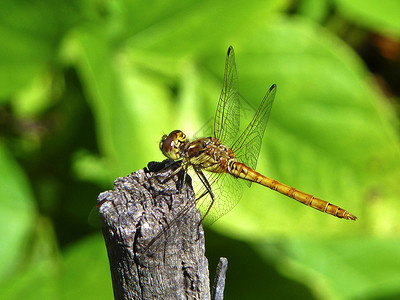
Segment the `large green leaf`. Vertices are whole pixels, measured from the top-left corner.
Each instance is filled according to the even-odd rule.
[[[399,295],[400,267],[399,262],[396,258],[400,250],[399,239],[368,237],[363,236],[354,238],[343,238],[339,241],[322,239],[317,240],[292,238],[285,243],[285,248],[271,250],[271,246],[265,245],[258,248],[265,256],[273,258],[282,273],[305,284],[318,296],[324,299],[395,299]]]
[[[371,233],[384,234],[395,233],[399,219],[397,198],[398,185],[393,178],[398,178],[400,170],[400,145],[393,126],[394,115],[389,106],[374,88],[366,70],[350,49],[327,32],[299,19],[282,19],[267,27],[246,43],[246,49],[237,52],[237,64],[242,93],[250,99],[260,99],[273,82],[278,83],[278,91],[265,137],[258,170],[266,175],[343,207],[359,217],[357,222],[342,221],[300,205],[285,197],[264,188],[252,186],[252,192],[246,193],[238,208],[221,221],[220,225],[238,235],[242,231],[253,238],[259,234],[294,236],[313,234],[323,236],[330,234],[358,234],[367,230]]]
[[[32,233],[36,220],[38,216],[31,190],[28,182],[26,176],[23,171],[4,146],[0,143],[0,202],[1,206],[0,213],[0,244],[3,245],[0,249],[0,283],[13,273],[15,269],[21,266],[21,261],[25,254],[26,247],[30,242],[30,234]]]
[[[75,244],[67,249],[63,255],[63,263],[62,274],[58,283],[60,290],[60,299],[112,299],[112,289],[111,276],[104,241],[102,235],[98,234],[87,238]]]
[[[359,0],[353,1],[339,0],[335,0],[339,11],[342,15],[348,18],[355,23],[372,30],[377,31],[385,35],[389,34],[399,38],[400,32],[400,2],[396,0],[376,1],[378,0]]]
[[[0,99],[8,99],[21,89],[30,84],[39,77],[41,73],[49,69],[51,64],[55,61],[59,45],[67,29],[75,23],[77,18],[73,7],[69,1],[41,1],[37,2],[21,1],[1,1],[0,6],[0,50]]]
[[[57,299],[59,292],[58,277],[59,279],[60,264],[58,247],[52,224],[47,218],[41,218],[36,224],[34,231],[30,232],[29,241],[24,247],[25,253],[20,254],[18,262],[10,273],[8,277],[4,279],[0,288],[0,298],[3,299]]]
[[[267,259],[280,262],[282,272],[309,285],[320,298],[332,299],[362,298],[398,294],[399,267],[390,263],[393,255],[386,256],[371,263],[365,262],[395,251],[398,247],[397,240],[386,236],[397,236],[400,223],[398,195],[399,187],[397,180],[400,176],[400,144],[393,125],[396,121],[391,107],[373,86],[372,78],[352,50],[327,32],[301,20],[283,18],[272,25],[267,25],[260,35],[251,38],[242,54],[237,50],[237,62],[242,91],[251,100],[260,98],[272,82],[278,83],[278,90],[258,167],[260,172],[341,206],[360,217],[356,222],[344,221],[320,213],[299,204],[289,198],[257,186],[246,193],[238,207],[215,224],[215,228],[234,237],[252,241],[256,244],[267,237],[268,243],[275,240],[281,251],[267,252],[268,246],[259,248]],[[337,287],[342,287],[346,291],[337,295]]]
[[[37,261],[29,265],[5,282],[0,291],[1,299],[76,299],[108,299],[112,298],[112,291],[111,278],[104,241],[101,235],[94,235],[76,243],[66,249],[64,253],[58,257],[55,257],[42,252]]]
[[[195,83],[198,72],[193,55],[201,50],[220,49],[219,44],[227,45],[228,40],[238,39],[234,36],[239,29],[242,39],[246,33],[242,27],[243,21],[250,25],[257,22],[258,17],[276,8],[279,2],[251,1],[245,4],[240,2],[230,3],[223,1],[207,1],[188,4],[184,8],[173,10],[156,9],[154,13],[159,13],[158,19],[153,14],[154,23],[150,26],[145,18],[132,19],[126,18],[124,22],[134,22],[125,26],[134,28],[128,33],[113,30],[119,26],[111,22],[108,27],[98,26],[85,26],[71,34],[69,45],[82,79],[94,113],[98,130],[98,136],[101,149],[109,160],[110,178],[127,174],[133,170],[144,166],[147,161],[162,158],[157,146],[161,136],[175,127],[183,118],[190,120],[198,112],[187,106],[187,101],[195,104],[195,92],[185,92],[179,88],[189,82],[195,82],[191,87],[199,88]],[[128,5],[118,9],[123,15],[135,10],[133,6]],[[178,103],[173,103],[174,96],[173,91],[178,85]],[[239,20],[236,15],[243,13],[243,10],[250,12]],[[116,14],[112,20],[117,21],[120,15]],[[221,21],[229,25],[220,28]],[[193,127],[200,128],[201,122]]]

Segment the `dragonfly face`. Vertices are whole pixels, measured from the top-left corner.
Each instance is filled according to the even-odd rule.
[[[166,135],[163,136],[159,146],[162,152],[168,159],[173,160],[178,160],[183,158],[183,156],[184,150],[189,143],[189,141],[186,136],[183,132],[179,130],[176,130],[171,132],[168,136]]]

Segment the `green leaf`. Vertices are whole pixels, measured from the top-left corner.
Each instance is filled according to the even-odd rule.
[[[330,2],[326,0],[305,0],[298,3],[298,13],[303,16],[307,17],[319,23],[325,19],[329,13],[330,6]]]
[[[377,92],[369,73],[351,49],[326,31],[301,19],[291,18],[282,18],[267,26],[246,43],[246,48],[236,52],[236,61],[241,91],[256,106],[272,83],[278,83],[278,90],[265,137],[257,170],[268,176],[345,208],[360,218],[356,222],[344,221],[316,211],[275,192],[253,184],[251,191],[246,191],[241,202],[234,210],[216,223],[213,228],[235,238],[253,242],[268,259],[285,262],[280,267],[283,273],[310,286],[319,297],[335,299],[338,287],[346,286],[338,298],[394,295],[399,293],[398,282],[398,266],[387,261],[384,253],[395,253],[398,246],[396,240],[385,238],[389,236],[398,236],[400,206],[398,201],[400,170],[400,148],[398,136],[394,127],[396,120],[393,110],[383,96]],[[272,257],[266,254],[267,247],[258,244],[265,239],[284,248]],[[304,267],[293,269],[289,265],[300,265]],[[380,257],[371,264],[376,256]],[[369,272],[363,277],[363,271]]]
[[[245,3],[240,1],[199,1],[185,2],[185,5],[178,4],[177,8],[167,14],[163,13],[158,16],[150,26],[146,25],[145,29],[133,33],[127,41],[129,47],[136,53],[145,55],[152,54],[163,57],[167,56],[177,57],[181,57],[186,54],[199,52],[208,53],[212,53],[214,49],[227,48],[227,45],[234,44],[241,39],[244,39],[270,17],[271,13],[287,6],[287,1],[266,1],[252,0]],[[130,17],[131,11],[127,10],[129,16],[129,20],[138,27],[137,20]]]
[[[375,299],[395,296],[399,294],[400,270],[399,261],[393,258],[397,257],[400,250],[400,241],[389,238],[359,237],[350,239],[346,238],[341,239],[339,243],[333,240],[292,239],[286,242],[282,252],[284,255],[274,252],[265,252],[266,246],[258,249],[267,256],[273,257],[278,263],[278,268],[284,273],[310,287],[316,295],[325,295],[324,298],[333,299]],[[340,293],[337,292],[340,287]]]
[[[385,35],[390,34],[398,38],[400,34],[400,2],[397,0],[378,1],[374,0],[358,0],[354,1],[336,0],[337,7],[340,13],[354,22],[373,31],[377,31]]]
[[[58,282],[60,267],[59,254],[57,240],[53,230],[52,223],[47,218],[40,218],[36,224],[36,228],[32,231],[24,248],[25,252],[19,257],[18,262],[8,277],[2,281],[0,289],[0,298],[3,299],[57,299],[59,293],[58,288]]]
[[[2,37],[0,41],[0,99],[5,99],[20,89],[25,87],[33,82],[38,77],[40,77],[40,73],[46,70],[55,59],[58,49],[59,44],[65,32],[76,20],[76,16],[69,2],[61,1],[56,2],[47,0],[38,2],[16,1],[1,1],[0,6],[0,36]]]
[[[62,275],[58,284],[60,288],[60,299],[111,299],[113,296],[110,270],[104,240],[102,235],[98,234],[87,238],[77,243],[66,250],[63,256],[63,266]]]
[[[161,112],[166,105],[165,100],[169,98],[166,87],[155,83],[148,78],[139,76],[136,70],[127,69],[126,57],[111,47],[104,32],[99,28],[89,28],[76,33],[73,43],[77,43],[80,50],[77,65],[80,75],[85,83],[85,87],[95,118],[98,134],[99,144],[102,154],[106,156],[109,173],[109,179],[113,181],[116,177],[126,175],[136,169],[144,167],[144,162],[156,158],[159,152],[158,147],[159,133],[148,130],[149,126],[157,128],[161,118],[154,112]]]
[[[237,63],[241,92],[250,99],[260,99],[274,81],[279,85],[260,157],[258,171],[268,176],[345,208],[360,218],[355,222],[343,221],[305,207],[286,197],[254,184],[250,192],[246,191],[238,207],[215,225],[243,237],[255,239],[264,235],[274,236],[329,235],[355,235],[366,230],[372,234],[394,234],[399,223],[399,205],[396,199],[400,187],[393,178],[400,178],[400,147],[393,125],[395,118],[392,110],[371,84],[367,71],[351,50],[327,32],[299,19],[283,18],[268,26],[246,44],[248,50],[237,52]]]
[[[2,178],[0,184],[0,202],[1,206],[0,215],[0,234],[1,244],[5,246],[0,248],[0,282],[8,277],[16,267],[20,265],[20,261],[24,254],[25,247],[29,242],[29,237],[35,223],[36,218],[38,217],[31,190],[27,179],[23,171],[4,146],[0,143],[0,177]]]
[[[101,235],[93,235],[71,246],[57,259],[49,253],[43,253],[39,260],[29,265],[23,270],[12,277],[2,287],[0,291],[1,299],[75,299],[108,299],[112,298],[112,289],[111,278],[107,256],[103,239]]]
[[[242,37],[249,33],[242,30],[242,22],[258,23],[257,18],[263,15],[261,8],[268,12],[283,4],[258,1],[246,3],[230,3],[223,1],[190,2],[184,8],[171,11],[163,8],[156,8],[153,15],[154,23],[149,28],[149,20],[128,18],[123,18],[125,22],[134,22],[125,26],[133,28],[129,35],[119,27],[120,17],[134,9],[134,6],[122,6],[115,10],[112,20],[108,25],[82,27],[70,36],[69,44],[75,53],[74,60],[84,84],[95,117],[101,151],[107,158],[110,171],[110,179],[127,174],[136,169],[144,166],[144,162],[156,159],[162,159],[158,146],[161,136],[169,130],[176,129],[169,127],[184,116],[189,119],[180,109],[188,99],[187,94],[177,103],[173,103],[173,89],[179,84],[186,82],[188,74],[186,68],[195,65],[193,55],[201,49],[218,47],[217,40],[225,39],[237,30],[241,30]],[[245,11],[252,12],[243,19],[235,17]],[[193,66],[193,79],[199,71]],[[225,27],[218,27],[224,21],[230,24]],[[194,125],[198,128],[202,127],[200,123]],[[217,26],[220,31],[215,32]],[[148,130],[153,127],[157,130]],[[192,109],[192,114],[197,113]]]

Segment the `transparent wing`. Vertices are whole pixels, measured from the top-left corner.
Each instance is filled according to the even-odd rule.
[[[101,220],[99,216],[99,210],[97,206],[94,206],[91,210],[88,217],[88,221],[89,225],[95,228],[101,228],[102,226]]]
[[[189,173],[191,177],[196,196],[196,206],[201,212],[203,217],[210,207],[212,205],[211,209],[204,220],[205,225],[210,225],[223,216],[236,206],[241,198],[243,192],[244,180],[239,180],[230,174],[224,173],[219,173],[203,172],[209,184],[211,185],[215,200],[212,204],[212,199],[208,192],[207,188],[202,183],[193,169],[190,169]]]
[[[240,180],[226,173],[216,173],[204,172],[205,177],[212,188],[213,193],[216,200],[213,204],[211,209],[203,221],[203,224],[210,225],[231,210],[239,201],[242,195],[243,189],[243,180]],[[174,232],[180,223],[185,221],[186,214],[190,213],[189,211],[196,208],[200,210],[203,217],[210,207],[212,203],[212,199],[209,194],[207,189],[199,178],[194,169],[190,167],[187,172],[191,178],[192,183],[196,196],[196,203],[190,202],[179,211],[174,219],[168,221],[165,227],[161,229],[154,239],[148,244],[148,249],[163,247],[168,240],[173,239]]]
[[[252,120],[240,136],[235,142],[232,147],[233,152],[234,152],[237,159],[241,162],[254,169],[256,168],[257,162],[259,155],[262,141],[269,117],[276,92],[276,86],[277,85],[273,84],[263,99]],[[245,181],[250,187],[251,181]]]
[[[228,146],[232,145],[235,140],[239,130],[240,124],[240,106],[238,88],[237,72],[235,62],[235,55],[232,45],[228,48],[225,66],[225,70],[223,82],[223,86],[219,100],[214,120],[214,137],[218,138],[222,143]]]
[[[212,129],[214,118],[215,117],[211,117],[204,123],[202,127],[198,130],[191,136],[191,140],[193,141],[197,139],[207,137],[211,137],[213,134]]]

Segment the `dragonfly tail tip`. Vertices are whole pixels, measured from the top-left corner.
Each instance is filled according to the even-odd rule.
[[[357,217],[351,214],[347,214],[349,215],[346,217],[347,218],[345,219],[352,220],[356,221],[357,219]]]

